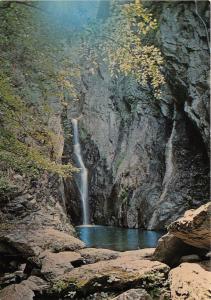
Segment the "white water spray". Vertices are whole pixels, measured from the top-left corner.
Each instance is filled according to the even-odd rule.
[[[74,154],[76,155],[77,163],[77,167],[81,169],[80,170],[79,177],[80,175],[78,186],[80,193],[82,205],[83,215],[83,225],[85,225],[89,224],[89,215],[88,196],[88,173],[83,161],[81,153],[81,148],[79,139],[78,126],[78,120],[76,119],[72,119],[73,130],[74,132],[73,136],[74,148]]]

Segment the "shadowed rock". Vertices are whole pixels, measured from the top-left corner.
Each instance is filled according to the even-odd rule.
[[[159,239],[158,244],[155,250],[153,257],[154,260],[157,260],[165,263],[169,265],[170,266],[175,266],[179,264],[181,257],[186,255],[195,253],[198,249],[186,244],[181,240],[173,235],[168,233]]]
[[[142,289],[131,289],[123,293],[112,299],[113,300],[152,300],[151,296],[144,290]]]
[[[40,278],[34,276],[30,276],[27,280],[23,281],[19,284],[13,284],[7,287],[0,291],[0,299],[3,300],[33,300],[35,295],[34,291],[35,292],[38,291],[40,292],[46,289],[47,285],[45,281]]]

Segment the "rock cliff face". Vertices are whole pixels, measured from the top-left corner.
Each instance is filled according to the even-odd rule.
[[[208,22],[209,2],[201,2],[197,4],[190,2],[156,3],[151,5],[160,25],[156,36],[156,40],[166,60],[164,70],[167,82],[162,92],[162,98],[159,102],[153,98],[151,91],[140,87],[130,80],[126,79],[115,81],[108,76],[106,70],[102,69],[94,76],[84,79],[84,87],[82,93],[82,99],[77,107],[68,109],[67,114],[68,123],[73,116],[81,117],[79,121],[80,135],[84,160],[89,172],[89,198],[91,217],[95,223],[106,224],[113,224],[132,228],[143,227],[151,229],[160,229],[183,214],[186,209],[196,207],[208,201],[209,190],[208,175],[208,142],[209,120],[208,113],[209,91],[207,78],[209,66],[208,42],[205,27]],[[77,195],[77,187],[66,181],[66,192],[70,215],[75,223],[74,216],[80,216],[80,200]],[[65,145],[65,152],[72,154],[72,145],[68,140]]]

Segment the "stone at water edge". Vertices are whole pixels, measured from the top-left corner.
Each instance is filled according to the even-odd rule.
[[[53,252],[68,251],[66,250],[73,251],[77,249],[81,249],[85,247],[85,244],[80,240],[64,232],[55,229],[50,227],[43,227],[35,229],[30,229],[25,226],[20,226],[7,233],[3,232],[0,238],[0,245],[5,243],[15,248],[24,257],[35,256],[39,256],[44,250],[48,249]]]
[[[211,274],[209,265],[207,268],[206,263],[183,263],[176,268],[172,269],[169,274],[171,297],[172,300],[184,300],[188,299],[193,300],[206,300],[211,299]]]
[[[198,249],[184,243],[183,241],[176,237],[172,234],[167,233],[167,234],[163,236],[159,239],[158,244],[153,255],[153,260],[155,260],[163,262],[169,265],[170,266],[175,266],[179,264],[181,257],[186,255],[195,253]]]
[[[86,263],[91,264],[89,263],[94,263],[100,261],[113,259],[117,258],[122,254],[119,252],[107,249],[99,248],[85,248],[77,251],[81,254],[81,255]]]
[[[127,257],[128,260],[133,259],[131,260],[138,259],[150,259],[152,256],[155,250],[155,248],[147,248],[138,250],[134,250],[121,252],[116,251],[102,248],[86,248],[78,250],[78,251],[84,259],[85,263],[89,264],[94,263],[99,261],[115,259],[121,257]]]
[[[113,300],[153,300],[149,294],[143,289],[131,289],[123,293],[112,299]]]

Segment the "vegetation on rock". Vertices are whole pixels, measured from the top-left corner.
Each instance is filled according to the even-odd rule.
[[[0,49],[1,53],[0,64],[1,68],[0,81],[0,111],[1,115],[0,124],[1,137],[0,142],[1,172],[0,190],[7,189],[9,177],[8,170],[13,170],[21,174],[38,175],[41,170],[46,170],[64,176],[70,175],[75,169],[71,164],[63,165],[59,162],[61,156],[57,152],[58,145],[61,141],[59,135],[49,127],[49,121],[55,112],[49,98],[56,97],[61,106],[66,107],[70,101],[74,102],[80,98],[83,76],[88,73],[90,77],[100,70],[101,66],[108,64],[112,77],[125,76],[132,76],[142,84],[151,84],[153,89],[157,90],[164,80],[159,68],[163,62],[160,51],[146,40],[149,33],[156,29],[156,21],[148,11],[140,4],[122,4],[113,2],[110,8],[110,14],[106,20],[98,20],[89,24],[75,34],[71,31],[65,31],[66,36],[65,41],[68,51],[64,50],[63,38],[64,32],[59,31],[51,24],[43,11],[35,8],[30,2],[24,3],[15,2],[1,3],[0,8],[0,19],[1,23],[0,34]]]
[[[9,6],[3,9],[3,3],[0,7],[0,19],[1,23],[0,34],[0,52],[1,50],[0,65],[1,70],[0,77],[0,157],[1,161],[0,182],[0,191],[3,193],[12,189],[11,175],[12,171],[29,176],[36,176],[43,170],[64,176],[69,176],[75,169],[71,164],[63,165],[60,162],[60,155],[57,150],[58,147],[61,142],[61,138],[55,130],[50,128],[49,121],[55,113],[52,108],[51,104],[46,100],[53,91],[48,91],[46,86],[51,86],[59,93],[59,76],[54,68],[56,58],[55,53],[55,46],[51,40],[51,36],[46,34],[48,30],[42,30],[44,21],[39,21],[36,17],[36,11],[32,8],[11,2]]]

